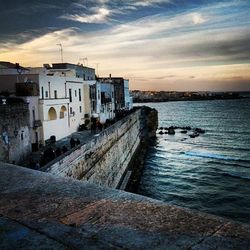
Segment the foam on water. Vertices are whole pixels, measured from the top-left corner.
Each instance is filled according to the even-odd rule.
[[[217,159],[231,161],[240,161],[241,159],[230,157],[226,156],[213,153],[201,152],[185,152],[185,155],[190,156],[199,157],[206,158]]]
[[[176,205],[191,208],[240,221],[246,223],[250,223],[250,128],[250,99],[244,100],[205,101],[187,102],[174,102],[146,104],[157,109],[159,113],[159,127],[179,126],[178,127],[190,126],[194,128],[198,127],[206,130],[206,133],[195,138],[191,138],[177,130],[175,136],[165,135],[157,135],[157,142],[150,149],[148,153],[140,185],[138,189],[138,193]]]

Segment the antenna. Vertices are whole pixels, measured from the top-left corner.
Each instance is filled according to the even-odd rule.
[[[79,58],[79,62],[82,61],[83,61],[83,65],[85,66],[85,60],[86,62],[86,66],[88,66],[88,58],[86,57],[84,58]]]
[[[96,63],[96,74],[99,78],[99,63]]]
[[[61,57],[61,61],[63,64],[63,51],[62,44],[60,42],[59,44],[55,44],[59,46],[60,46]]]

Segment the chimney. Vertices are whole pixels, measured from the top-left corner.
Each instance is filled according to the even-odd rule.
[[[111,74],[109,74],[109,78],[111,78]]]

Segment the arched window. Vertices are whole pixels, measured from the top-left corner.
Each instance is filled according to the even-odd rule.
[[[51,107],[48,112],[48,119],[51,120],[56,120],[57,119],[57,115],[56,110],[52,107]]]
[[[65,106],[62,106],[60,110],[60,119],[63,119],[65,117],[65,113],[67,110]]]

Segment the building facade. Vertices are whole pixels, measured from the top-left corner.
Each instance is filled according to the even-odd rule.
[[[20,107],[24,108],[19,112],[17,106],[2,105],[2,113],[0,117],[2,138],[0,145],[0,152],[5,160],[9,162],[13,161],[18,162],[26,155],[33,151],[37,151],[39,147],[52,141],[61,139],[75,132],[84,128],[90,129],[94,124],[94,130],[99,124],[101,129],[107,121],[114,119],[116,115],[125,115],[122,111],[132,109],[131,97],[129,95],[129,81],[119,77],[96,78],[95,73],[95,69],[79,65],[67,63],[55,63],[51,65],[45,63],[43,67],[33,68],[25,68],[17,64],[6,62],[0,62],[0,96],[4,98],[14,96],[21,102]]]
[[[6,69],[1,71],[0,80],[0,91],[7,91],[10,93],[14,93],[19,96],[26,91],[26,99],[28,98],[28,94],[30,94],[29,100],[32,100],[32,111],[30,112],[34,118],[33,125],[34,129],[40,123],[35,121],[41,121],[42,126],[40,138],[36,132],[31,138],[34,138],[36,143],[45,143],[52,138],[57,140],[67,136],[78,130],[79,126],[85,124],[86,114],[90,114],[90,102],[89,95],[84,94],[84,91],[88,92],[89,86],[84,82],[83,78],[77,77],[75,69],[60,69],[46,65],[45,67],[39,68],[28,68],[23,74],[14,69],[10,74],[10,70]],[[37,89],[36,94],[26,90],[34,88],[33,90]],[[34,98],[35,95],[39,96],[36,104]]]

